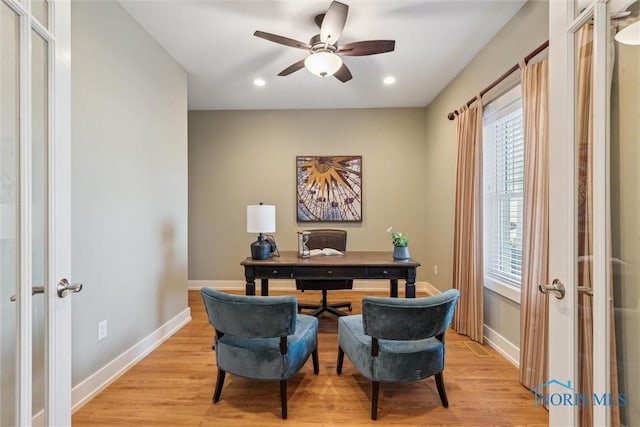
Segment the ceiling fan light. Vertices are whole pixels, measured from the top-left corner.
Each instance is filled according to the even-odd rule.
[[[306,58],[304,62],[306,68],[313,74],[321,77],[330,76],[336,73],[342,66],[343,62],[339,55],[329,51],[318,51],[320,52],[313,53]]]
[[[615,35],[615,40],[621,43],[629,45],[640,45],[640,21],[638,21],[624,28]]]

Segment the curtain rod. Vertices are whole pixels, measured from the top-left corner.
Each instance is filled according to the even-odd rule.
[[[481,91],[479,95],[480,98],[508,77],[512,73],[519,69],[519,64],[516,64],[499,77],[493,82]],[[536,56],[549,46],[549,39],[539,46],[523,59],[526,65],[530,60]],[[459,114],[458,110],[453,110],[455,111],[449,113],[447,117],[450,120],[454,120],[455,118]],[[469,100],[465,105],[469,106],[479,97],[475,96]]]

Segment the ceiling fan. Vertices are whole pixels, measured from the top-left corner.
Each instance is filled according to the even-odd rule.
[[[314,20],[320,29],[320,33],[313,36],[308,43],[261,31],[255,31],[254,36],[287,46],[309,51],[310,53],[307,57],[291,65],[280,72],[278,76],[286,76],[305,67],[314,74],[323,77],[333,75],[343,83],[352,79],[352,74],[340,56],[361,56],[379,54],[394,51],[395,47],[395,40],[373,40],[354,42],[341,45],[337,44],[346,23],[349,6],[337,1],[333,1],[326,12],[315,16]]]

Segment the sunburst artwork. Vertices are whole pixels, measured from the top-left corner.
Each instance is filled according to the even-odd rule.
[[[362,222],[362,156],[298,156],[296,160],[297,168],[297,222],[319,222],[326,221],[349,222]]]

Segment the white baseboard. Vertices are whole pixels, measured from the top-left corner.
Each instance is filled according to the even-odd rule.
[[[238,280],[188,280],[188,290],[199,290],[204,287],[209,287],[214,289],[227,291],[231,290],[236,291],[241,291],[245,289],[246,281]],[[358,291],[384,291],[389,289],[389,280],[361,280],[355,279],[353,286],[353,290]],[[269,289],[281,291],[296,291],[295,282],[292,280],[269,280]],[[433,295],[432,288],[438,293],[440,292],[427,282],[416,282],[416,290],[420,292],[426,292]],[[398,280],[398,287],[399,291],[404,290],[404,280]],[[260,289],[260,283],[258,279],[256,282],[256,289]]]
[[[486,325],[483,325],[484,341],[517,368],[519,368],[519,356],[520,352],[519,348],[494,330]]]
[[[422,282],[424,283],[425,291],[431,296],[436,295],[442,293],[439,289],[435,287],[428,282]]]
[[[191,320],[191,308],[187,308],[129,349],[120,355],[89,377],[77,385],[72,390],[72,413],[79,409],[143,358],[151,352],[185,325]]]

